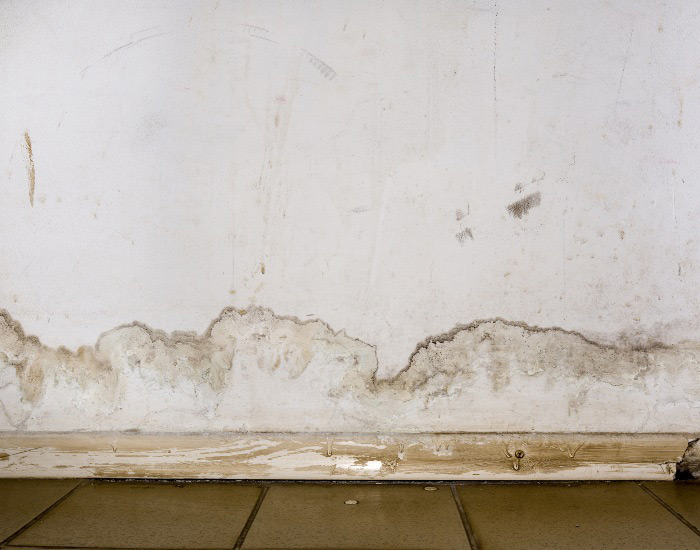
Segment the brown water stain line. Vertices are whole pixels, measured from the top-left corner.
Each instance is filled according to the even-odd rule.
[[[27,169],[29,181],[29,196],[30,204],[33,208],[34,201],[35,185],[35,167],[33,157],[32,143],[28,131],[25,131],[24,134],[25,145],[28,157]]]

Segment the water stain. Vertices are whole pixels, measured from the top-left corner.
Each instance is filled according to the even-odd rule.
[[[435,429],[430,405],[437,400],[449,400],[451,409],[462,411],[447,418],[456,426],[464,425],[459,414],[485,414],[479,407],[492,406],[506,395],[536,394],[544,405],[531,404],[528,414],[545,422],[553,402],[567,402],[570,416],[582,411],[599,418],[596,407],[598,396],[591,388],[611,390],[641,409],[640,401],[674,393],[674,414],[691,406],[700,389],[700,343],[687,342],[671,345],[656,342],[620,341],[614,345],[596,342],[579,333],[556,327],[540,327],[498,318],[477,321],[425,339],[417,345],[404,367],[388,378],[378,378],[377,347],[332,328],[320,320],[303,321],[261,308],[242,310],[226,308],[202,334],[187,332],[166,333],[136,322],[104,332],[93,346],[84,346],[75,351],[43,345],[36,337],[25,334],[21,326],[4,310],[0,314],[0,412],[15,429],[24,429],[33,417],[31,427],[52,425],[56,408],[70,401],[70,422],[88,427],[110,419],[123,430],[145,415],[165,425],[173,424],[172,410],[193,415],[192,422],[213,422],[246,430],[252,421],[258,429],[302,429],[311,421],[337,426],[340,419],[353,429],[395,425],[396,419],[410,417]],[[305,399],[294,398],[300,391]]]

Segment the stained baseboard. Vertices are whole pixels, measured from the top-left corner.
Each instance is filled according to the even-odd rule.
[[[521,434],[482,434],[474,433],[442,434],[244,433],[179,434],[117,433],[28,433],[0,432],[0,477],[202,478],[237,479],[370,480],[653,480],[671,479],[694,434]]]

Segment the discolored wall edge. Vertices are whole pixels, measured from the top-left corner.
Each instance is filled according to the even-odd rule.
[[[21,434],[2,432],[0,436],[0,477],[210,478],[237,479],[414,480],[443,479],[466,480],[671,480],[677,472],[677,464],[688,445],[689,434],[351,434],[347,433],[154,434],[124,433]]]

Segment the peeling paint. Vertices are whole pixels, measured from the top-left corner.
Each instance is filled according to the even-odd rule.
[[[182,425],[194,430],[293,431],[302,430],[483,431],[544,430],[691,431],[700,421],[694,396],[700,394],[700,344],[688,341],[673,345],[658,343],[600,344],[579,333],[556,327],[544,328],[501,319],[479,320],[420,342],[401,371],[389,378],[379,378],[376,347],[332,328],[322,321],[279,316],[266,308],[240,309],[226,308],[201,335],[184,331],[168,334],[136,322],[104,332],[94,345],[73,350],[44,346],[36,337],[28,336],[6,311],[0,315],[0,429],[30,430],[101,429],[180,430]],[[599,403],[606,403],[607,413],[601,420]]]

